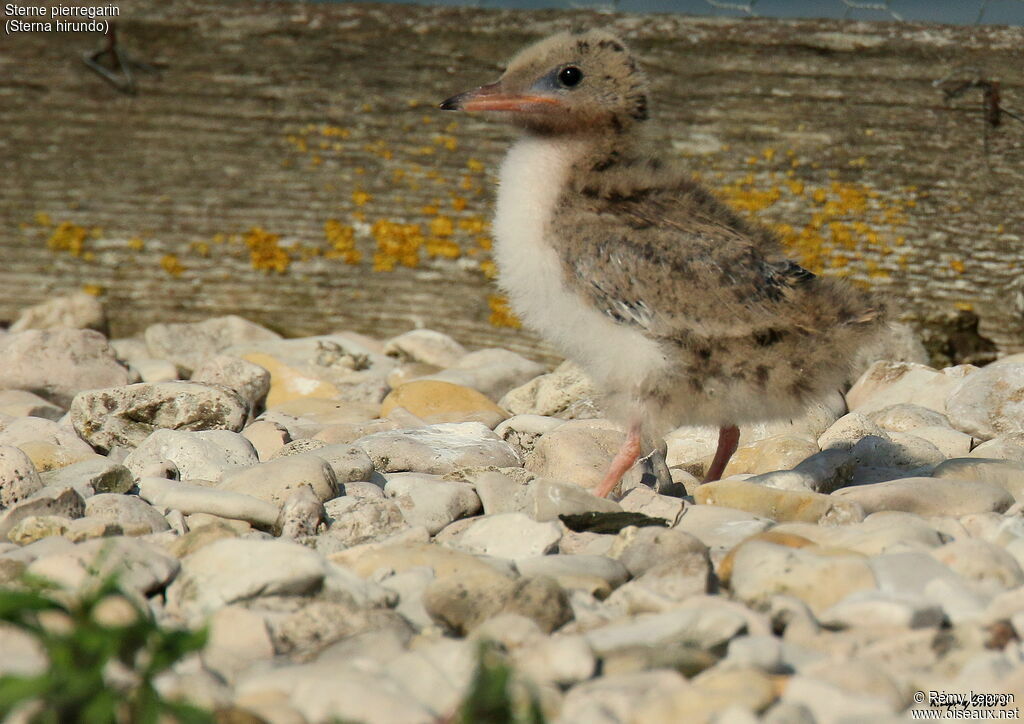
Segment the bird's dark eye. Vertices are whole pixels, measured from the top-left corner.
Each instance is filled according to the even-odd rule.
[[[583,78],[583,73],[578,67],[572,66],[568,66],[559,71],[557,78],[560,84],[565,87],[573,87],[579,84]]]

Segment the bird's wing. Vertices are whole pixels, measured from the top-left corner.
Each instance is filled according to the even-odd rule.
[[[604,199],[571,205],[555,218],[553,236],[577,240],[559,248],[567,283],[615,321],[643,328],[654,337],[669,337],[681,334],[728,337],[752,335],[822,326],[821,310],[811,310],[817,277],[732,223],[727,212],[715,213],[675,201],[669,193],[636,201]]]

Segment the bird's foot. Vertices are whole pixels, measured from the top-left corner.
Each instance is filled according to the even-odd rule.
[[[721,426],[719,433],[719,438],[715,456],[702,483],[712,482],[720,479],[731,457],[738,447],[740,433],[737,425]]]
[[[623,444],[614,458],[602,483],[595,489],[594,494],[599,497],[604,498],[610,494],[620,482],[622,477],[635,463],[639,457],[641,451],[640,428],[639,424],[634,424],[630,428]]]

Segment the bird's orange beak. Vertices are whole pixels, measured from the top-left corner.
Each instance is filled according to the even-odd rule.
[[[500,83],[492,83],[451,97],[443,101],[439,106],[441,110],[484,111],[507,111],[523,113],[541,112],[561,105],[561,101],[556,97],[539,94],[504,93],[500,89]]]

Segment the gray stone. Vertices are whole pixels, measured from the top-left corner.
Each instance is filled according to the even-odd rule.
[[[134,481],[130,472],[126,467],[105,457],[97,456],[96,458],[72,464],[65,467],[43,473],[40,478],[47,487],[74,487],[85,497],[100,493],[125,493],[133,487]]]
[[[563,424],[564,420],[554,417],[531,414],[519,414],[503,421],[494,428],[495,433],[514,448],[519,455],[525,459],[526,455],[533,451],[538,439]]]
[[[292,440],[291,436],[285,427],[269,420],[262,419],[251,423],[244,428],[241,434],[249,440],[257,452],[260,461],[268,461],[286,444]]]
[[[685,506],[682,499],[659,494],[652,489],[645,486],[639,486],[629,491],[618,503],[624,511],[640,513],[652,517],[665,519],[672,526],[682,514]]]
[[[662,562],[649,567],[633,579],[616,589],[606,600],[607,607],[625,614],[656,613],[674,609],[687,599],[707,593],[711,582],[711,564],[706,551],[703,555],[693,555]]]
[[[0,445],[8,445],[20,448],[33,459],[40,473],[86,459],[91,459],[96,455],[91,447],[77,436],[73,428],[50,420],[36,417],[14,418],[0,427]],[[52,466],[42,466],[41,461],[47,458]],[[39,450],[39,455],[34,454],[34,450]]]
[[[632,576],[638,576],[663,563],[670,562],[688,570],[696,570],[703,566],[706,578],[708,570],[708,547],[695,536],[678,529],[666,529],[655,526],[637,527],[629,526],[620,532],[608,554],[622,563]]]
[[[529,512],[536,521],[547,521],[556,520],[561,515],[568,515],[592,512],[621,512],[622,508],[619,504],[607,499],[597,497],[587,490],[571,483],[561,482],[544,478],[538,478],[529,484]]]
[[[1001,459],[1024,463],[1024,434],[1013,434],[1002,436],[983,442],[975,447],[967,456],[991,459]]]
[[[936,628],[942,625],[944,618],[943,612],[940,606],[919,595],[896,594],[884,591],[868,590],[853,593],[824,611],[818,617],[822,624],[830,628],[873,627],[881,628],[890,627],[910,629],[917,628]]]
[[[165,382],[161,383],[145,383],[81,392],[72,401],[70,413],[72,422],[78,434],[96,448],[105,451],[115,446],[135,448],[157,429],[170,429],[176,431],[241,430],[247,413],[247,406],[236,393],[226,388],[190,382]]]
[[[282,595],[301,595],[317,591],[323,583],[326,572],[326,563],[317,553],[299,544],[277,540],[258,540],[224,539],[209,544],[183,559],[180,573],[166,592],[168,610],[195,622],[228,604],[261,596]]]
[[[573,362],[564,361],[553,372],[537,376],[520,386],[507,392],[501,400],[500,405],[514,415],[530,415],[569,418],[587,417],[592,415],[578,415],[578,408],[583,407],[588,412],[593,411],[597,391],[593,383],[582,369]]]
[[[850,412],[839,419],[818,438],[817,442],[821,450],[850,450],[861,440],[870,436],[887,440],[889,435],[866,415],[859,412]]]
[[[30,497],[12,505],[0,515],[0,540],[6,539],[9,532],[23,519],[34,516],[61,516],[72,519],[81,518],[85,513],[85,502],[81,495],[71,487],[62,489],[42,489]]]
[[[468,480],[472,483],[480,499],[485,515],[513,512],[531,512],[532,506],[532,491],[529,485],[523,484],[502,473],[495,471],[483,471],[467,475]]]
[[[908,551],[887,553],[871,557],[868,562],[877,581],[879,590],[889,593],[906,596],[921,596],[930,602],[940,606],[948,619],[953,623],[979,616],[987,604],[987,600],[970,590],[966,581],[926,552]]]
[[[384,345],[384,353],[403,362],[418,362],[442,368],[450,367],[466,354],[467,350],[458,342],[446,334],[428,329],[415,329],[392,338]]]
[[[383,540],[409,527],[400,508],[392,501],[381,498],[353,497],[347,495],[330,500],[324,507],[331,521],[328,530],[317,539],[317,549],[325,555],[354,546],[370,542]]]
[[[0,338],[0,389],[18,389],[30,391],[63,408],[68,408],[74,395],[83,390],[128,384],[129,371],[119,363],[103,335],[93,330],[54,329],[50,330],[32,330],[8,334]]]
[[[120,525],[128,535],[141,535],[168,530],[170,527],[165,518],[157,510],[137,496],[117,494],[97,494],[85,500],[85,515]]]
[[[832,495],[860,504],[866,513],[887,510],[900,510],[921,515],[965,515],[971,513],[1006,510],[1013,502],[1013,497],[997,484],[964,479],[912,477],[865,485],[861,485],[838,490]]]
[[[422,525],[433,535],[454,521],[476,514],[481,508],[481,503],[472,486],[465,483],[444,481],[438,476],[415,473],[392,473],[386,476],[387,482],[384,488],[385,495],[398,505],[406,521],[413,525]]]
[[[270,389],[271,379],[270,373],[261,366],[240,358],[228,355],[216,355],[206,359],[193,373],[190,379],[194,382],[229,387],[246,403],[250,416],[262,409]]]
[[[31,460],[27,455],[18,448],[10,446],[0,446],[0,510],[8,508],[26,499],[38,491],[43,487],[43,483]]]
[[[418,429],[400,430],[375,433],[356,440],[353,444],[366,452],[379,472],[414,472],[445,475],[466,467],[489,466],[503,467],[520,465],[520,461],[511,447],[480,422],[438,424]]]
[[[1024,584],[1024,572],[1012,555],[1002,548],[986,541],[975,539],[962,539],[950,542],[931,551],[932,556],[965,579],[977,585],[980,590],[987,593],[996,593],[1016,588]]]
[[[0,415],[8,415],[14,417],[32,416],[57,421],[64,415],[65,410],[58,406],[29,391],[13,389],[0,390]]]
[[[1024,433],[1024,364],[999,364],[986,367],[962,379],[950,393],[946,402],[950,419],[957,428],[982,440],[989,440],[1000,435]]]
[[[588,420],[579,420],[565,423],[539,438],[525,462],[525,467],[540,477],[566,483],[572,483],[586,489],[597,487],[601,482],[612,459],[624,441],[625,434],[606,421]],[[636,486],[639,482],[641,474],[640,466],[635,466],[622,477],[621,489],[626,490]]]
[[[1024,463],[1015,461],[969,457],[946,460],[935,468],[932,475],[937,478],[963,479],[984,482],[999,485],[1012,495],[1019,502],[1024,501]]]
[[[878,361],[870,366],[846,394],[849,410],[867,414],[901,403],[912,403],[944,414],[946,410],[946,397],[957,384],[958,380],[924,365],[900,362]]]
[[[464,354],[446,369],[424,379],[434,379],[470,387],[479,391],[493,400],[498,400],[510,390],[545,372],[543,366],[507,349],[499,348],[487,348]]]
[[[423,594],[423,607],[435,621],[458,633],[464,633],[472,630],[489,618],[503,612],[516,613],[532,619],[547,633],[560,627],[571,619],[572,614],[565,591],[550,577],[507,579],[474,573],[462,573],[439,578],[428,585]]]
[[[279,340],[281,335],[237,316],[230,315],[208,319],[195,323],[155,324],[145,329],[145,341],[151,355],[156,358],[169,359],[189,374],[207,359],[237,344]]]
[[[310,453],[328,463],[333,470],[337,479],[340,484],[370,480],[374,470],[372,461],[366,453],[359,447],[341,444],[328,444],[311,451]]]
[[[675,528],[680,531],[694,536],[710,548],[730,549],[745,539],[770,528],[774,523],[770,520],[737,509],[713,505],[691,505],[686,507]]]
[[[138,379],[132,379],[131,382],[157,383],[176,381],[180,379],[177,366],[168,360],[145,358],[134,358],[130,364],[130,370],[137,375]]]
[[[590,679],[596,671],[598,662],[585,638],[579,634],[557,636],[539,639],[520,648],[513,654],[512,661],[517,671],[535,683],[566,687]]]
[[[217,487],[221,490],[243,493],[280,506],[295,491],[309,485],[320,501],[326,501],[338,496],[341,491],[333,470],[326,462],[315,456],[298,455],[257,464],[250,467],[226,471]]]
[[[706,650],[721,646],[747,628],[747,619],[730,605],[708,597],[694,597],[673,610],[661,613],[636,615],[584,633],[586,639],[598,656],[603,656],[616,650],[634,647],[661,647],[679,643],[688,644]]]
[[[252,466],[258,462],[256,453],[250,442],[240,434],[225,430],[213,430],[194,432],[160,429],[151,435],[124,459],[124,465],[137,477],[151,466],[162,461],[172,461],[179,471],[181,479],[195,479],[219,482],[226,471],[235,468]]]
[[[311,486],[306,485],[298,488],[289,495],[283,503],[276,527],[281,538],[287,539],[298,540],[317,535],[324,527],[326,516],[323,503],[314,492]]]
[[[915,468],[938,465],[946,456],[933,444],[910,433],[899,433],[893,432],[883,438],[871,435],[860,439],[849,451],[857,467],[896,468]]]
[[[866,416],[873,422],[888,432],[911,432],[922,427],[937,427],[952,428],[946,415],[931,409],[910,403],[899,403],[870,412]]]
[[[60,329],[91,329],[101,333],[107,333],[107,320],[102,304],[93,295],[80,291],[48,299],[38,304],[23,308],[8,331],[15,333],[27,330]]]
[[[249,495],[157,477],[142,477],[138,483],[140,496],[154,505],[173,510],[177,510],[186,515],[208,514],[230,519],[241,520],[265,528],[270,528],[276,524],[280,511],[280,506]]]
[[[621,724],[637,720],[632,716],[642,705],[657,696],[664,696],[667,692],[684,691],[690,687],[683,675],[674,670],[659,669],[653,670],[603,675],[572,687],[566,694],[558,722],[562,724]]]
[[[77,589],[112,575],[117,575],[119,583],[128,588],[147,594],[160,590],[179,572],[179,561],[159,547],[136,538],[114,537],[89,540],[76,544],[71,549],[37,558],[27,569],[29,574],[39,576],[70,589]]]
[[[545,554],[555,550],[562,535],[559,526],[552,522],[538,522],[521,513],[504,513],[481,518],[473,522],[456,541],[457,547],[475,554],[481,554],[516,560]]]
[[[379,583],[383,588],[398,595],[398,602],[394,610],[402,616],[416,628],[420,630],[434,626],[434,621],[430,617],[423,605],[423,595],[427,587],[435,578],[433,570],[427,566],[421,566],[408,569],[385,578]]]
[[[573,579],[598,578],[606,582],[610,589],[614,589],[626,582],[630,575],[628,569],[619,561],[609,556],[577,554],[579,555],[550,554],[516,559],[516,567],[523,576],[548,576],[554,578],[565,588],[575,588],[572,584]]]

